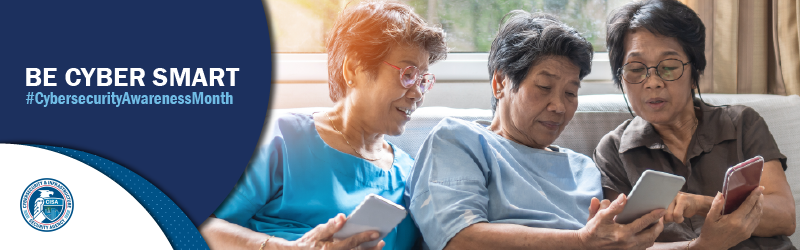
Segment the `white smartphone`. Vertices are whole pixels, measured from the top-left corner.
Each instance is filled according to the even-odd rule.
[[[628,196],[628,200],[622,212],[615,217],[616,222],[622,224],[628,224],[656,209],[666,209],[670,204],[685,183],[685,179],[683,177],[663,172],[651,170],[646,170],[639,179]]]
[[[365,248],[374,247],[406,217],[407,213],[403,207],[393,202],[375,194],[370,194],[364,200],[347,218],[345,225],[339,231],[334,234],[334,238],[339,239],[343,239],[365,231],[377,231],[381,234],[378,239],[360,244],[360,246]]]

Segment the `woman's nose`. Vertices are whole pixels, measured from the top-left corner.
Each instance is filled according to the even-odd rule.
[[[643,83],[645,88],[650,88],[655,89],[664,87],[664,83],[663,81],[657,73],[656,68],[649,68],[648,71],[649,77],[647,77]]]
[[[560,114],[565,113],[565,108],[564,101],[562,97],[558,95],[552,95],[554,96],[550,98],[550,102],[548,106],[548,111],[553,112]]]
[[[412,101],[416,102],[420,100],[424,97],[424,95],[421,91],[419,82],[418,84],[413,85],[407,89],[406,93],[406,97],[412,99]]]

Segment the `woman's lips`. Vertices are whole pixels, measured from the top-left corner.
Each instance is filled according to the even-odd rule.
[[[415,110],[402,108],[397,107],[396,110],[404,116],[406,120],[410,120],[411,114]]]
[[[646,104],[651,108],[657,110],[662,108],[667,102],[665,99],[661,98],[651,98],[646,101]]]
[[[558,130],[560,126],[560,123],[556,122],[544,121],[540,121],[538,122],[547,128],[547,129],[552,130]]]

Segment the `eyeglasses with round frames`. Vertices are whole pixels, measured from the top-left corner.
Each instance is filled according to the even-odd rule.
[[[648,67],[643,63],[636,61],[627,63],[620,68],[618,74],[626,81],[631,84],[638,84],[643,82],[650,77],[650,73],[649,69],[654,68],[656,69],[656,74],[665,81],[674,81],[680,79],[680,78],[684,72],[685,66],[691,62],[684,63],[678,59],[666,59],[661,61],[654,67]]]
[[[417,84],[421,93],[424,94],[432,89],[435,82],[435,76],[430,73],[419,75],[420,71],[416,66],[408,66],[401,69],[400,67],[396,66],[384,61],[384,63],[400,71],[400,82],[404,88],[409,88]]]

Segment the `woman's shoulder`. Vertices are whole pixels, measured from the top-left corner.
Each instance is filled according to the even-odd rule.
[[[640,130],[641,128],[637,126],[641,121],[636,120],[641,120],[640,116],[632,119],[628,119],[624,121],[614,129],[605,134],[601,139],[598,145],[598,149],[601,145],[605,146],[612,145],[619,146],[621,142],[623,136],[626,132],[630,133],[634,130]]]
[[[390,145],[392,149],[395,156],[395,159],[404,160],[410,160],[413,165],[413,157],[398,146],[392,143],[387,140],[386,142]]]
[[[594,166],[594,162],[593,161],[590,157],[584,154],[575,151],[571,149],[558,146],[556,146],[557,152],[563,153],[567,155],[569,157],[570,161],[577,164],[577,165],[584,166]],[[555,145],[551,145],[552,148]]]
[[[436,137],[443,138],[462,138],[471,134],[483,134],[492,132],[487,129],[487,128],[480,124],[456,118],[446,117],[439,122],[431,131],[431,135]]]
[[[481,151],[485,143],[496,135],[490,135],[492,132],[482,125],[474,122],[449,117],[441,120],[430,132],[420,147],[420,151],[417,156],[417,161],[424,160],[429,157],[440,156],[452,154],[462,154],[468,151],[476,152]]]
[[[738,131],[747,131],[755,126],[758,126],[765,123],[763,117],[751,107],[743,105],[727,105],[723,106],[709,106],[706,110],[707,114],[704,115],[704,118],[708,118],[709,121],[718,121],[722,123],[730,123],[730,125],[726,124],[718,124],[718,126],[733,126]]]
[[[270,119],[273,124],[280,126],[280,128],[287,128],[287,126],[297,126],[312,123],[314,122],[312,114],[297,113],[287,112],[282,113],[273,114]]]
[[[413,157],[409,154],[396,145],[392,144],[391,142],[387,141],[393,149],[394,155],[394,161],[393,165],[397,166],[404,174],[405,177],[413,166],[415,161]]]
[[[752,108],[748,106],[744,105],[728,105],[724,106],[715,106],[710,108],[726,115],[735,123],[743,122],[747,123],[749,121],[756,120],[761,118],[760,114]]]
[[[281,113],[277,114],[273,114],[270,118],[267,124],[267,131],[268,131],[274,134],[288,134],[299,133],[316,132],[314,125],[313,117],[311,114],[293,113]]]
[[[310,114],[288,113],[280,113],[278,114],[272,114],[265,125],[258,143],[259,148],[272,147],[285,147],[292,143],[307,143],[314,140],[317,132],[314,123],[313,116]]]

